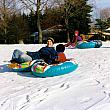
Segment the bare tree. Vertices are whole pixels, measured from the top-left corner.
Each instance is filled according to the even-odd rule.
[[[37,9],[36,13],[37,17],[37,25],[39,33],[38,32],[39,38],[39,43],[42,43],[42,32],[40,22],[40,6],[41,0],[37,0],[37,7],[36,5]]]
[[[37,25],[36,23],[38,30],[39,35],[38,33],[38,39],[39,43],[42,43],[42,31],[40,23],[40,15],[43,11],[43,8],[47,5],[49,0],[18,0],[21,1],[22,5],[23,3],[27,10],[28,9],[32,11],[35,12],[37,20]]]
[[[68,18],[70,14],[71,6],[71,0],[64,0],[65,4],[65,8],[64,6],[65,12],[65,23],[67,31],[67,41],[69,42],[70,41],[68,29],[68,22],[69,18]]]
[[[101,9],[100,12],[100,16],[101,20],[108,20],[106,19],[110,18],[110,8],[103,8],[105,9]]]
[[[8,34],[7,29],[8,25],[8,21],[11,15],[17,12],[16,8],[17,10],[16,5],[16,0],[0,0],[0,21],[1,19],[0,29],[2,30],[5,41],[6,44],[7,40],[7,32]]]
[[[64,15],[63,16],[65,20],[65,27],[66,27],[66,31],[67,31],[67,41],[69,42],[70,41],[70,37],[69,37],[69,18],[71,17],[73,13],[71,13],[72,7],[75,5],[78,4],[78,0],[52,0],[51,4],[52,3],[52,6],[61,6],[61,11],[63,11]],[[53,3],[52,2],[53,2]]]
[[[67,32],[67,41],[69,42],[70,41],[69,34],[68,30],[70,29],[68,27],[69,23],[68,25],[69,21],[68,22],[70,15],[71,17],[71,11],[72,7],[71,7],[75,2],[75,0],[51,0],[49,4],[47,5],[52,8],[55,7],[60,7],[60,11],[64,13],[63,18],[64,16],[65,21],[65,25]]]

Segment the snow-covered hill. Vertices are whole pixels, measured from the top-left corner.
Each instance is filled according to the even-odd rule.
[[[83,49],[66,49],[65,53],[68,58],[74,57],[80,66],[73,72],[65,75],[53,77],[43,78],[39,78],[34,76],[30,73],[19,73],[13,72],[9,69],[6,67],[7,62],[3,62],[11,59],[11,56],[14,49],[19,49],[23,51],[34,51],[38,50],[43,46],[46,44],[40,45],[36,44],[24,45],[23,44],[19,45],[0,45],[0,110],[110,110],[110,43],[108,40],[107,42],[103,42],[103,46],[101,48]]]

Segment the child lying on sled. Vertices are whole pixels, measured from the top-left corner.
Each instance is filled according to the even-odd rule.
[[[56,47],[56,49],[58,57],[56,60],[58,63],[62,63],[66,61],[74,60],[74,58],[68,58],[67,60],[65,53],[64,54],[65,48],[66,47],[62,44],[58,44]]]

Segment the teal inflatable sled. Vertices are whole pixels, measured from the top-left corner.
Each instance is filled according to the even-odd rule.
[[[36,63],[32,66],[31,70],[34,75],[38,77],[50,77],[62,75],[67,74],[75,70],[78,66],[78,64],[73,61],[66,61],[66,62],[56,65],[51,65],[45,66],[39,65]]]
[[[50,77],[62,75],[67,74],[75,70],[76,68],[77,70],[78,64],[74,61],[66,61],[66,62],[55,65],[49,65],[44,62],[40,61],[39,62],[37,61],[33,61],[31,62],[27,62],[20,64],[12,65],[14,64],[9,64],[9,67],[12,68],[13,71],[16,72],[32,72],[33,74],[34,75],[38,77]]]
[[[99,40],[93,40],[95,41],[86,42],[82,42],[78,43],[76,47],[81,49],[92,48],[98,48],[102,46],[102,42]]]

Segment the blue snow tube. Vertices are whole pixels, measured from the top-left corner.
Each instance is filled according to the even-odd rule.
[[[96,43],[95,48],[100,48],[102,45],[102,41],[100,40],[92,40],[94,41],[91,41]]]
[[[87,42],[80,42],[79,45],[78,43],[76,47],[81,49],[92,48],[98,48],[102,46],[102,42],[97,40],[93,41]]]
[[[43,71],[39,71],[41,70],[37,68],[39,67],[37,63],[36,63],[32,66],[31,70],[33,74],[34,75],[38,77],[50,77],[62,75],[67,74],[75,70],[78,66],[78,64],[73,61],[67,61],[65,62],[60,64],[53,66],[55,65],[48,65]]]

